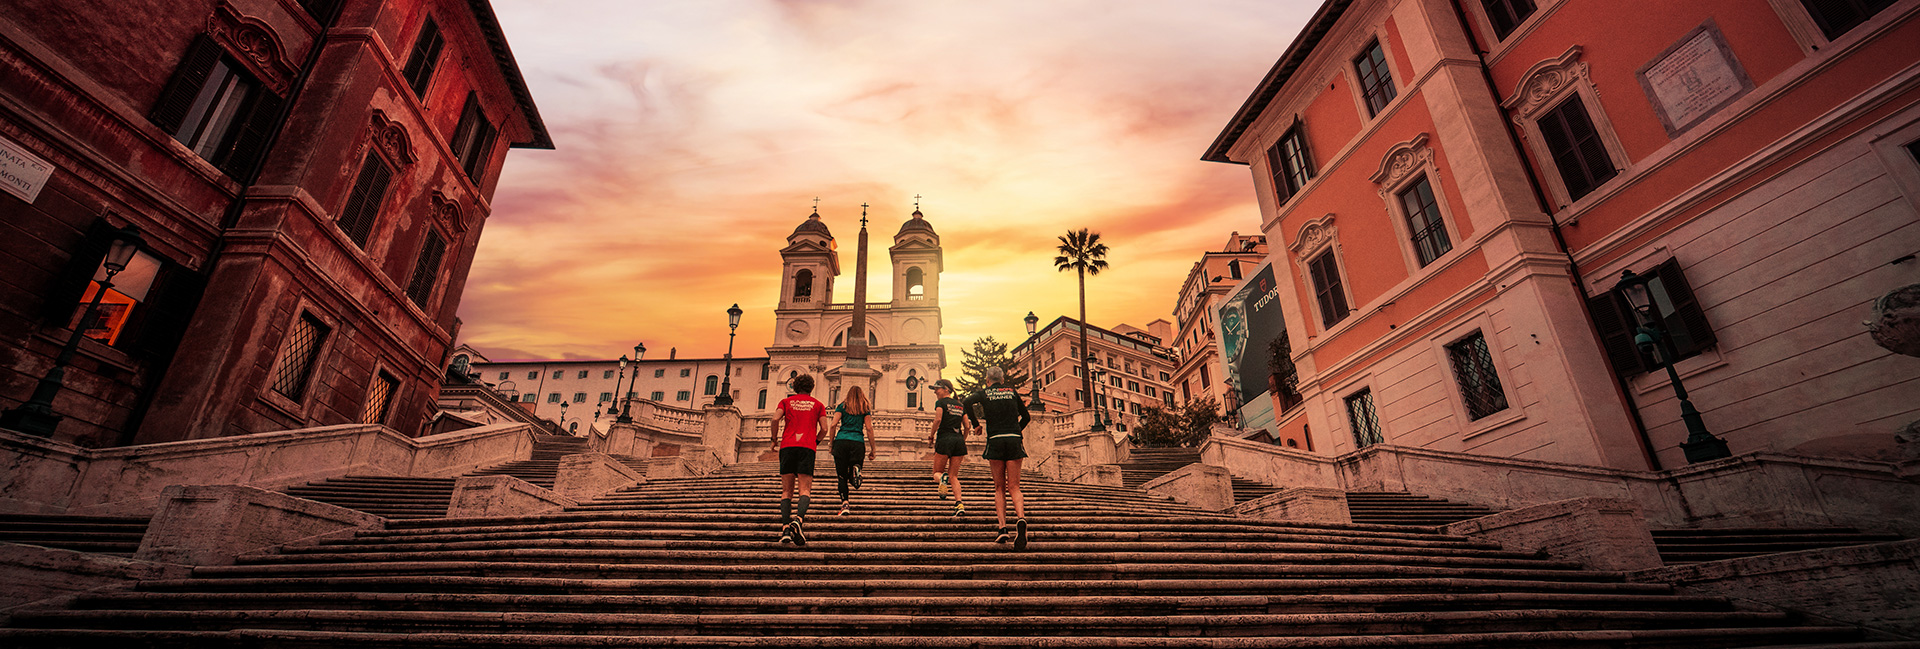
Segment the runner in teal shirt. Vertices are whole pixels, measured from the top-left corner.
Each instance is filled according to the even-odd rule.
[[[851,490],[860,487],[863,450],[866,459],[873,459],[876,449],[865,445],[866,437],[871,434],[871,422],[872,404],[859,386],[851,386],[843,402],[834,408],[840,421],[839,429],[832,443],[831,450],[838,478],[838,490],[841,502],[841,507],[838,516],[850,513],[849,495]]]

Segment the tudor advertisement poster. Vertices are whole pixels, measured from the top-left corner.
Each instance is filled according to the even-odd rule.
[[[1273,407],[1269,377],[1273,372],[1268,363],[1272,343],[1285,334],[1285,325],[1271,261],[1256,268],[1233,294],[1219,304],[1214,316],[1221,343],[1222,374],[1229,383],[1231,392],[1238,402],[1222,406],[1238,406],[1242,428],[1264,428],[1273,422]]]

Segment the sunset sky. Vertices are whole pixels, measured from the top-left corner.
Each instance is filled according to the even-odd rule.
[[[808,215],[815,197],[843,252],[839,301],[849,301],[860,203],[872,204],[871,296],[890,295],[886,249],[917,194],[946,251],[941,296],[950,364],[979,336],[1020,341],[1030,309],[1045,321],[1077,312],[1074,276],[1051,267],[1056,236],[1080,226],[1102,233],[1113,269],[1088,281],[1088,319],[1101,327],[1171,318],[1179,286],[1202,252],[1223,245],[1231,231],[1257,232],[1259,219],[1248,168],[1197,159],[1318,5],[1317,0],[920,0],[781,2],[758,0],[493,0],[558,150],[510,153],[461,306],[462,338],[494,359],[612,358],[644,340],[651,358],[721,355],[727,345],[725,309],[736,301],[745,310],[735,355],[756,357],[771,340],[784,237]]]

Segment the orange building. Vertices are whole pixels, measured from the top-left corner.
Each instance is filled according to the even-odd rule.
[[[1181,403],[1212,396],[1217,404],[1229,404],[1233,398],[1229,396],[1225,377],[1219,374],[1218,328],[1209,315],[1226,295],[1264,261],[1269,252],[1264,235],[1242,235],[1235,231],[1220,249],[1205,252],[1191,269],[1183,285],[1174,310],[1176,334],[1168,345],[1178,352],[1179,363],[1170,381]]]
[[[1278,415],[1277,429],[1311,435],[1322,452],[1341,453],[1374,443],[1635,469],[1679,467],[1687,434],[1665,371],[1634,345],[1633,314],[1615,287],[1624,270],[1651,277],[1654,302],[1678,352],[1676,368],[1705,422],[1736,454],[1757,451],[1866,455],[1890,449],[1894,430],[1920,416],[1920,362],[1877,348],[1860,325],[1873,298],[1920,279],[1920,244],[1920,1],[1702,0],[1635,12],[1604,0],[1328,0],[1203,155],[1206,160],[1250,165],[1280,288],[1303,403]]]

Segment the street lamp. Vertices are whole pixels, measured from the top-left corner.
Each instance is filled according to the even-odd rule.
[[[621,389],[622,383],[626,375],[626,371],[629,360],[624,354],[618,360],[620,370],[617,376],[615,390],[613,395],[616,401],[607,407],[609,413],[618,409],[619,401],[625,394]],[[634,378],[637,380],[639,369],[636,363],[634,370]],[[596,410],[596,421],[598,418],[598,410]]]
[[[1095,418],[1090,430],[1097,432],[1101,432],[1106,430],[1103,420],[1103,408],[1099,396],[1102,375],[1105,374],[1105,370],[1090,369],[1088,373],[1091,382],[1089,398],[1094,407],[1095,413]],[[1097,355],[1090,352],[1087,356],[1088,365],[1091,369],[1093,362],[1097,360]]]
[[[743,312],[736,303],[727,310],[730,328],[728,348],[721,392],[714,401],[715,406],[731,406],[734,402],[730,391],[731,360],[737,328]]]
[[[634,350],[634,368],[632,381],[628,385],[628,391],[618,395],[621,405],[620,414],[614,420],[618,423],[633,423],[630,415],[631,399],[628,395],[636,390],[637,381],[641,371],[640,361],[644,359],[645,348],[643,343],[636,343]]]
[[[1651,277],[1638,275],[1629,269],[1624,271],[1616,287],[1631,306],[1639,323],[1634,340],[1642,353],[1656,357],[1660,365],[1664,367],[1680,406],[1681,417],[1689,434],[1687,440],[1681,444],[1685,456],[1690,464],[1731,457],[1727,443],[1708,431],[1699,412],[1691,401],[1673,364],[1677,354],[1648,288]]]
[[[567,413],[570,401],[563,399],[561,403],[561,412],[559,424],[559,429],[561,433],[571,435],[571,433],[566,429]]]
[[[1037,348],[1034,343],[1037,323],[1039,319],[1031,310],[1025,317],[1024,321],[1029,338],[1027,342],[1030,358],[1030,378],[1032,397],[1029,403],[1029,410],[1037,412],[1044,411],[1044,405],[1040,399],[1039,365],[1038,363]]]
[[[63,386],[65,369],[70,364],[85,333],[92,324],[106,291],[113,287],[112,278],[127,267],[134,255],[144,243],[137,230],[127,227],[116,231],[102,264],[105,277],[97,282],[98,288],[52,365],[38,382],[30,399],[19,406],[0,413],[0,426],[38,437],[51,437],[63,418],[54,410],[53,401]]]

